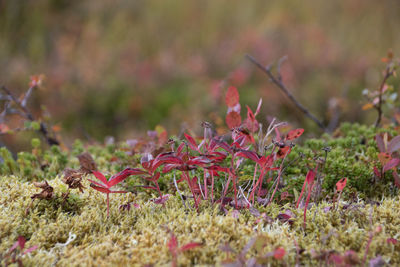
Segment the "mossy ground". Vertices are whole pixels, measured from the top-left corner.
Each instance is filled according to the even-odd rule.
[[[322,203],[308,211],[308,220],[306,230],[302,228],[303,222],[302,211],[291,208],[289,204],[285,206],[272,205],[259,210],[274,218],[288,208],[297,215],[292,225],[275,220],[271,223],[262,222],[256,223],[257,218],[251,215],[248,210],[244,210],[236,217],[231,212],[226,216],[216,207],[208,206],[204,203],[199,212],[185,210],[180,199],[173,195],[164,206],[155,204],[138,195],[112,195],[111,199],[110,218],[106,217],[104,195],[94,190],[87,190],[75,197],[72,203],[63,204],[58,201],[36,201],[29,214],[25,215],[25,209],[30,203],[30,196],[38,191],[31,184],[20,182],[16,177],[4,176],[0,178],[0,203],[1,207],[0,220],[1,237],[0,251],[6,251],[15,241],[20,234],[28,238],[27,246],[38,245],[39,249],[31,254],[24,256],[23,262],[29,266],[106,266],[113,265],[120,266],[154,264],[158,266],[168,265],[172,260],[167,247],[168,235],[165,225],[176,234],[180,245],[190,242],[201,242],[204,246],[182,253],[179,257],[179,265],[220,265],[227,256],[218,247],[226,242],[239,252],[251,238],[258,235],[263,237],[265,247],[260,252],[252,248],[247,256],[262,255],[279,247],[283,247],[287,253],[282,261],[270,260],[271,265],[288,264],[292,267],[296,261],[296,249],[294,239],[304,251],[300,255],[300,263],[308,265],[317,264],[317,260],[311,256],[313,250],[318,253],[324,250],[342,252],[350,249],[356,251],[362,260],[369,235],[380,224],[383,230],[373,238],[368,256],[368,260],[380,254],[389,265],[400,265],[400,246],[387,243],[387,238],[400,238],[400,213],[399,198],[384,199],[380,205],[357,203],[350,209],[325,212],[324,208],[330,204]],[[135,201],[141,208],[133,208],[129,211],[120,211],[118,206],[129,201]],[[64,186],[58,178],[49,182],[58,191]],[[77,236],[68,246],[59,246],[67,241],[70,233]]]
[[[39,249],[23,258],[24,264],[34,266],[42,265],[71,266],[120,266],[153,264],[157,266],[169,265],[172,259],[167,246],[170,237],[166,227],[176,235],[180,245],[192,242],[201,242],[204,246],[179,254],[178,261],[180,265],[221,265],[228,256],[220,249],[220,245],[227,243],[237,251],[241,250],[251,238],[258,236],[258,244],[249,251],[246,257],[261,256],[282,246],[287,253],[280,262],[270,257],[266,264],[294,266],[297,258],[302,265],[326,264],[313,256],[329,251],[344,252],[352,249],[363,259],[369,235],[379,224],[383,230],[373,237],[367,260],[380,255],[389,265],[400,265],[400,244],[387,243],[388,238],[400,239],[400,201],[397,189],[390,174],[379,180],[374,177],[373,166],[381,167],[377,157],[378,151],[374,139],[375,134],[382,131],[389,132],[393,136],[397,134],[393,129],[379,130],[356,124],[343,124],[333,136],[325,135],[318,139],[310,139],[295,147],[287,162],[297,161],[285,169],[279,192],[288,191],[293,197],[266,207],[255,206],[258,210],[273,218],[273,222],[259,221],[247,210],[242,210],[238,213],[231,209],[227,215],[208,202],[202,202],[199,211],[185,209],[178,195],[172,195],[164,206],[153,203],[149,199],[157,197],[152,191],[136,188],[144,182],[135,176],[128,179],[121,185],[134,193],[111,195],[110,217],[106,218],[106,199],[104,195],[90,188],[88,181],[84,179],[85,192],[81,194],[73,190],[68,202],[62,203],[61,195],[68,187],[60,181],[63,168],[78,168],[79,164],[76,156],[86,150],[90,152],[101,170],[106,173],[111,174],[137,165],[141,155],[125,153],[131,149],[125,145],[85,146],[79,141],[67,152],[57,147],[42,151],[37,141],[32,142],[33,152],[21,152],[15,161],[6,148],[1,148],[0,207],[0,253],[6,252],[21,234],[28,240],[27,246],[38,245]],[[315,161],[326,156],[323,149],[326,145],[331,148],[321,173],[323,198],[307,212],[307,227],[303,229],[303,210],[294,208],[295,193],[300,191],[308,168],[315,168]],[[57,197],[51,201],[37,200],[27,216],[24,211],[31,201],[30,196],[40,191],[32,185],[32,181],[48,180]],[[348,177],[348,183],[343,193],[341,208],[328,210],[324,209],[332,204],[335,183],[343,177]],[[240,172],[239,183],[245,183],[252,178],[254,165],[247,161]],[[162,191],[174,194],[171,174],[161,176],[159,181]],[[292,225],[276,219],[277,215],[289,209],[296,215]],[[132,201],[141,207],[126,211],[120,210],[118,206]],[[67,245],[63,246],[70,234],[77,237]],[[219,180],[216,184],[216,191],[221,190]],[[297,256],[296,241],[301,253]],[[344,209],[346,201],[351,205]],[[183,185],[180,190],[188,189]]]

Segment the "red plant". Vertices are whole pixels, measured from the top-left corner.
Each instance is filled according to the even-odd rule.
[[[237,87],[230,86],[232,87],[229,87],[227,92],[225,96],[225,101],[228,108],[226,119],[226,123],[230,129],[240,126],[242,121],[241,118],[240,114],[241,108],[239,101],[239,94],[236,88]]]
[[[109,194],[112,193],[126,193],[129,191],[116,191],[110,190],[110,188],[125,180],[128,177],[132,175],[139,175],[144,173],[145,172],[139,169],[127,168],[126,169],[120,172],[113,176],[108,180],[107,179],[102,173],[97,171],[93,171],[92,173],[97,179],[101,181],[101,183],[88,179],[91,182],[90,187],[98,191],[106,194],[107,196],[107,218],[109,215]]]
[[[178,254],[182,253],[182,252],[201,246],[203,244],[194,242],[188,243],[180,247],[178,247],[178,241],[176,236],[171,232],[171,236],[170,239],[167,244],[169,250],[171,255],[172,255],[172,266],[174,267],[178,266]]]
[[[7,266],[10,264],[17,263],[19,267],[20,266],[24,266],[20,257],[29,253],[30,253],[38,248],[38,246],[36,245],[29,248],[24,251],[23,250],[25,246],[26,240],[23,236],[19,236],[18,239],[9,250],[3,257],[5,266]],[[17,249],[17,248],[19,247],[19,253]]]
[[[197,177],[191,178],[189,172],[191,170],[197,169],[200,167],[205,167],[213,161],[204,156],[191,156],[188,151],[183,153],[183,149],[186,143],[182,143],[178,148],[177,151],[170,154],[164,157],[163,160],[164,167],[162,172],[165,173],[169,172],[174,169],[181,171],[181,178],[176,182],[178,183],[184,180],[186,180],[190,190],[193,196],[196,208],[198,208],[199,204],[199,197],[197,197],[201,190],[197,183]],[[195,142],[193,138],[188,135],[185,136],[189,142],[189,147],[190,147],[196,150],[198,149]]]
[[[395,186],[400,187],[400,178],[397,171],[397,167],[400,163],[400,158],[393,157],[393,153],[400,149],[400,135],[393,137],[388,143],[387,141],[388,137],[386,132],[384,139],[381,135],[377,134],[375,138],[379,151],[378,158],[382,166],[380,172],[375,165],[374,168],[374,172],[377,177],[382,178],[387,171],[393,170],[392,174],[394,179]]]
[[[296,206],[297,209],[298,207],[301,199],[305,189],[306,184],[308,184],[308,193],[304,209],[304,229],[306,225],[306,215],[307,209],[311,195],[314,185],[314,181],[318,167],[316,167],[315,170],[309,170],[308,172],[305,180],[298,200]]]
[[[340,193],[339,194],[337,201],[337,207],[339,207],[339,203],[342,193],[342,192],[345,187],[347,183],[347,178],[343,178],[337,182],[336,185],[336,191]]]

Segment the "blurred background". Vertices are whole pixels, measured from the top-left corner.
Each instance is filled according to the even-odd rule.
[[[28,107],[37,115],[50,117],[50,121],[57,126],[64,141],[68,142],[74,138],[102,140],[107,136],[115,136],[118,141],[145,134],[159,125],[165,127],[169,134],[177,134],[185,126],[200,134],[201,121],[209,121],[223,131],[226,109],[224,95],[229,85],[238,87],[244,117],[246,103],[254,110],[261,96],[264,102],[259,120],[265,124],[267,116],[274,116],[318,134],[318,129],[295,108],[280,91],[271,84],[263,73],[245,59],[245,54],[251,54],[264,64],[277,62],[283,55],[289,57],[282,67],[283,79],[294,95],[322,120],[328,122],[335,112],[336,106],[340,108],[340,120],[372,123],[376,117],[376,111],[362,111],[361,107],[364,103],[361,92],[365,88],[377,89],[382,78],[381,71],[386,65],[380,61],[390,48],[397,56],[400,50],[400,1],[352,0],[331,1],[309,0],[305,1],[289,0],[265,1],[206,0],[198,1],[174,0],[167,1],[153,0],[0,0],[0,84],[5,85],[18,95],[28,90],[31,75],[43,73],[46,77],[42,87],[33,94]],[[0,137],[4,142],[23,148],[24,133]]]

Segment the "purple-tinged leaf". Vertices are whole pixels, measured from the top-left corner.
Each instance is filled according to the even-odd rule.
[[[164,166],[162,170],[163,173],[167,173],[171,171],[171,170],[179,167],[181,165],[179,164],[168,164],[164,165]]]
[[[400,149],[400,135],[399,135],[395,137],[389,142],[388,146],[388,150],[391,154],[392,153]]]
[[[216,143],[218,147],[222,148],[223,149],[229,153],[232,153],[232,150],[230,146],[224,141],[215,140]]]
[[[241,150],[240,152],[236,153],[236,156],[243,157],[251,160],[257,163],[258,163],[260,159],[259,155],[255,152],[247,150]]]
[[[163,195],[162,197],[155,199],[150,200],[156,204],[163,204],[169,199],[170,195],[169,194],[165,194],[167,195]]]
[[[400,162],[400,159],[398,158],[392,158],[389,162],[385,164],[383,168],[383,172],[385,172],[396,167]]]
[[[379,257],[374,258],[369,261],[369,267],[381,267],[385,265],[385,261],[383,260],[381,256],[377,256]]]
[[[397,172],[398,171],[394,171],[392,174],[394,178],[394,180],[396,187],[400,188],[400,178]]]
[[[260,211],[252,206],[252,207],[249,208],[249,211],[253,216],[258,217],[261,215]]]
[[[382,136],[379,134],[378,133],[375,137],[375,138],[377,145],[378,148],[381,153],[384,152],[386,152],[386,150],[384,142]]]

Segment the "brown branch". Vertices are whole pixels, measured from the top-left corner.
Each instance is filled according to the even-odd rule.
[[[379,125],[381,121],[383,115],[383,111],[382,107],[383,99],[382,100],[383,94],[383,90],[385,86],[387,80],[392,76],[394,72],[391,68],[390,64],[389,63],[386,67],[384,76],[379,88],[379,97],[378,104],[374,106],[378,113],[378,115],[377,119],[375,123],[375,127],[376,129]]]
[[[324,131],[326,131],[326,129],[322,122],[318,119],[295,98],[290,92],[282,81],[279,71],[277,78],[271,71],[270,66],[265,67],[259,63],[256,59],[249,55],[245,56],[255,65],[266,74],[275,85],[294,103],[296,107],[302,111],[305,115],[318,125],[318,127],[322,129]],[[278,69],[279,68],[280,68],[281,63],[283,62],[284,58],[279,61]]]
[[[1,88],[10,98],[17,106],[17,107],[24,113],[20,114],[31,122],[36,121],[34,116],[33,115],[25,106],[26,103],[22,104],[20,102],[12,93],[7,87],[3,86]],[[39,132],[41,133],[49,145],[58,145],[61,143],[55,138],[50,136],[45,123],[41,122],[40,123],[40,127],[38,131]],[[24,98],[24,102],[28,101]]]

